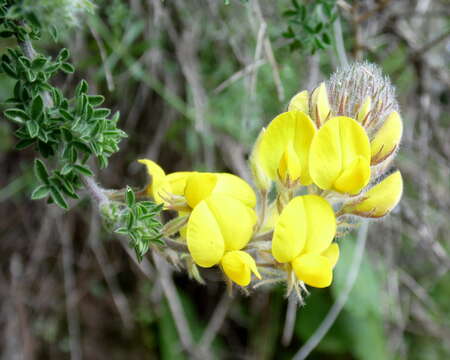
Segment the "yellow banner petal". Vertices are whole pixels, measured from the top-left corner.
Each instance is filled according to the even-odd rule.
[[[292,111],[294,110],[301,111],[308,115],[309,111],[309,95],[308,91],[305,90],[298,93],[292,98],[288,106],[288,111]]]
[[[366,160],[368,165],[370,158],[370,145],[368,137],[363,127],[355,120],[348,117],[334,117],[326,122],[318,131],[311,144],[310,155],[309,159],[310,165],[310,173],[314,183],[322,189],[326,190],[331,189],[338,191],[340,190],[334,188],[336,180],[348,169],[358,170],[354,175],[367,177],[367,170],[370,175],[370,166],[363,171],[360,171],[365,162],[354,162],[360,157]],[[357,193],[366,185],[365,181],[353,181],[353,186],[345,188],[346,192]],[[344,188],[341,181],[338,185],[341,189]]]
[[[296,154],[300,162],[301,170],[300,182],[304,185],[312,184],[310,179],[308,166],[310,145],[316,131],[315,126],[310,117],[304,113],[299,111],[290,111],[281,114],[274,119],[272,121],[262,135],[259,145],[255,150],[259,153],[255,155],[257,160],[260,162],[263,169],[273,181],[278,180],[278,169],[282,157],[288,145],[291,141]]]
[[[401,198],[403,190],[403,180],[400,172],[397,171],[387,177],[368,191],[364,196],[366,198],[360,203],[349,207],[345,209],[346,212],[365,217],[376,218],[384,216],[392,210],[397,205]]]
[[[190,253],[195,263],[202,267],[211,267],[219,263],[225,251],[225,244],[220,227],[214,214],[209,207],[206,201],[201,201],[193,210],[188,222],[186,234],[187,240],[187,245]]]
[[[376,164],[382,161],[392,153],[395,151],[399,144],[402,136],[403,128],[403,124],[400,115],[394,110],[387,118],[381,127],[377,132],[374,137],[371,143],[371,151],[372,163]]]
[[[272,242],[272,254],[277,261],[281,263],[286,263],[291,261],[301,253],[305,245],[308,228],[307,225],[307,216],[304,204],[303,197],[299,196],[291,200],[281,213],[276,221],[274,231]]]
[[[218,179],[217,175],[212,173],[206,173],[194,172],[186,179],[185,192],[186,201],[191,208],[195,208],[198,203],[210,196],[215,187],[217,183]]]
[[[205,200],[219,227],[224,241],[226,251],[239,250],[245,247],[251,238],[257,221],[257,217],[253,209],[247,206],[237,199],[219,194],[221,195],[213,195]]]
[[[249,207],[254,208],[256,204],[256,196],[254,191],[249,184],[239,177],[235,175],[227,173],[217,173],[217,181],[216,185],[213,190],[212,194],[216,195],[223,195],[231,197],[240,201]]]
[[[292,266],[296,275],[298,279],[303,281],[307,285],[318,288],[322,288],[330,286],[333,278],[331,261],[326,257],[321,255],[311,254],[306,254],[295,258],[292,262]]]
[[[164,171],[158,164],[151,160],[147,159],[139,159],[138,162],[145,165],[147,169],[147,172],[151,179],[150,183],[147,187],[146,191],[149,196],[153,197],[156,203],[160,204],[164,202],[160,195],[164,196],[172,191],[170,184],[167,180],[166,175]]]
[[[250,166],[255,184],[257,188],[266,192],[269,192],[271,187],[272,181],[266,170],[262,167],[262,163],[260,159],[260,155],[259,146],[265,132],[265,129],[263,128],[258,136],[257,140],[256,140],[251,154],[249,160]]]
[[[184,195],[187,179],[195,172],[175,172],[167,175],[167,180],[171,186],[173,194],[182,196]]]
[[[307,195],[299,197],[303,200],[306,218],[306,239],[303,253],[311,253],[320,254],[329,247],[336,233],[336,221],[333,209],[329,203],[322,197],[315,195]]]
[[[246,286],[250,283],[251,279],[251,275],[252,271],[260,280],[261,277],[257,269],[256,264],[254,260],[248,253],[241,251],[230,251],[226,252],[221,261],[221,265],[223,270],[227,277],[237,284],[241,286]]]

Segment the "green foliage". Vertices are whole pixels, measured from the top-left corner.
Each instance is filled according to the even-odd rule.
[[[282,34],[284,38],[289,39],[289,45],[291,51],[299,49],[310,52],[312,54],[319,50],[323,50],[331,45],[331,27],[333,23],[337,18],[338,14],[336,8],[336,0],[320,0],[309,2],[305,4],[299,4],[298,0],[292,0],[292,7],[282,13],[288,22],[287,30]]]
[[[89,0],[0,0],[0,22],[4,27],[3,31],[9,32],[15,35],[17,34],[22,41],[27,35],[34,39],[39,39],[41,30],[48,31],[55,39],[57,38],[58,28],[75,26],[80,23],[80,17],[83,12],[87,12],[92,13],[95,7],[93,3]]]
[[[143,257],[148,250],[151,243],[155,243],[164,244],[161,238],[162,225],[157,218],[162,209],[162,204],[158,205],[150,201],[137,201],[134,191],[128,186],[125,192],[125,203],[117,202],[110,202],[104,205],[102,209],[103,216],[109,222],[109,227],[116,233],[129,236],[130,240],[130,246],[134,249],[139,262]]]
[[[30,43],[30,39],[39,39],[43,25],[38,16],[46,7],[53,5],[57,8],[58,4],[44,1],[35,6],[28,5],[27,1],[23,2],[4,0],[0,5],[0,37],[16,37],[21,49],[7,49],[0,62],[0,71],[15,81],[13,96],[5,101],[10,106],[4,112],[5,117],[18,125],[15,135],[20,140],[15,147],[20,150],[33,146],[39,156],[34,161],[34,173],[40,184],[32,192],[31,199],[48,198],[49,202],[55,204],[64,209],[68,209],[67,197],[76,199],[80,198],[77,191],[83,188],[83,177],[92,177],[93,173],[88,164],[89,159],[96,158],[101,168],[107,167],[109,157],[119,150],[119,141],[128,135],[117,127],[119,112],[112,115],[109,109],[101,106],[105,99],[100,95],[88,94],[88,83],[84,80],[80,81],[72,97],[66,97],[61,90],[51,84],[51,79],[59,73],[72,74],[75,70],[74,66],[68,62],[70,55],[68,49],[62,49],[55,59],[35,52]],[[100,204],[103,216],[114,232],[128,236],[139,260],[144,256],[152,242],[161,242],[161,224],[157,218],[163,207],[148,201],[137,201],[134,192],[128,187],[125,193],[125,203],[107,200]],[[71,6],[75,7],[92,4],[86,0],[71,2],[60,1],[59,5]],[[103,192],[102,188],[94,191]]]
[[[52,159],[53,168],[51,171],[39,172],[41,185],[33,191],[32,198],[38,199],[49,195],[51,201],[63,208],[68,208],[65,197],[78,198],[77,191],[82,187],[81,176],[92,176],[92,172],[87,163],[91,157],[96,157],[102,169],[107,166],[109,156],[118,151],[120,140],[127,135],[117,127],[118,113],[110,117],[110,109],[100,107],[104,100],[102,95],[88,95],[88,85],[84,80],[80,81],[72,98],[66,98],[60,89],[51,85],[50,81],[58,72],[73,73],[75,69],[68,61],[69,51],[63,48],[55,59],[39,54],[34,54],[34,50],[28,48],[27,37],[32,35],[37,38],[39,32],[35,30],[39,24],[36,21],[30,29],[25,25],[17,26],[15,22],[3,16],[2,23],[4,31],[2,36],[15,36],[22,45],[22,50],[10,49],[1,57],[0,70],[16,81],[13,96],[5,102],[10,106],[4,113],[7,118],[20,126],[15,133],[19,141],[16,146],[19,151],[33,145],[43,159]],[[41,169],[45,167],[43,162],[40,160],[35,162]],[[0,7],[4,15],[6,5]]]

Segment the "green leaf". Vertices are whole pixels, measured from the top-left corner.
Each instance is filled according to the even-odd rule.
[[[39,126],[37,122],[33,120],[31,120],[26,122],[26,127],[29,134],[31,138],[35,138],[38,136],[39,132]]]
[[[135,195],[132,189],[128,186],[127,185],[126,194],[126,202],[128,206],[130,208],[134,206],[135,202]]]
[[[49,184],[49,175],[45,165],[41,160],[37,159],[35,159],[34,165],[34,169],[36,177],[43,183],[45,184]]]
[[[62,63],[60,69],[64,72],[68,74],[70,74],[74,73],[75,69],[75,68],[72,64],[68,63]]]
[[[105,100],[104,96],[98,95],[90,95],[89,97],[88,95],[88,100],[89,104],[93,106],[97,106],[101,105],[104,101]]]
[[[70,53],[68,49],[67,48],[63,48],[59,53],[57,57],[57,59],[61,61],[65,61],[70,57]]]
[[[81,151],[85,153],[92,154],[92,150],[89,146],[84,143],[80,141],[73,141],[72,143],[74,147]]]
[[[42,57],[37,57],[39,58],[34,59],[31,64],[31,68],[35,71],[42,69],[47,62],[47,59],[46,59]]]
[[[73,121],[74,118],[71,113],[64,109],[60,108],[59,107],[59,112],[62,117],[66,120],[69,121]]]
[[[4,62],[2,62],[1,65],[4,72],[11,77],[15,79],[18,79],[18,76],[15,70],[8,64]]]
[[[16,108],[12,108],[14,109],[9,109],[4,112],[5,116],[11,120],[17,123],[21,124],[25,123],[23,122],[30,119],[29,118],[28,114],[24,111],[20,109]]]
[[[54,202],[59,206],[64,209],[68,209],[68,205],[64,197],[61,192],[57,187],[53,186],[50,189],[51,197]]]
[[[4,31],[0,31],[0,37],[4,38],[8,38],[9,37],[14,36],[15,33],[11,31],[6,31],[6,30]]]
[[[16,144],[15,148],[18,150],[22,150],[34,144],[37,141],[34,139],[22,139]]]
[[[89,167],[77,164],[76,164],[72,166],[74,167],[73,168],[79,173],[86,176],[92,176],[94,175],[92,171],[89,168]]]
[[[50,193],[50,187],[46,185],[41,185],[34,189],[34,190],[31,195],[31,199],[34,200],[41,199],[48,196]]]
[[[93,117],[98,118],[105,118],[110,115],[111,111],[110,109],[104,108],[100,108],[98,109],[94,109]]]
[[[33,98],[31,105],[31,115],[32,119],[38,119],[43,112],[44,108],[44,104],[41,95],[38,94],[38,95]]]
[[[75,91],[77,99],[82,94],[83,94],[87,93],[88,87],[88,86],[87,82],[83,79],[84,80],[81,80]]]

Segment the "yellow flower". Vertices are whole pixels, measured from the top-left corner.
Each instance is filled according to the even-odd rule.
[[[272,254],[279,263],[290,263],[298,279],[313,287],[325,287],[330,285],[332,280],[332,270],[337,260],[339,253],[337,245],[332,243],[336,230],[336,221],[333,209],[329,203],[321,197],[316,195],[306,195],[296,197],[290,201],[280,214],[276,222],[272,242]]]
[[[345,207],[343,212],[350,213],[364,217],[375,218],[383,217],[393,209],[397,205],[401,198],[403,189],[403,184],[402,177],[399,171],[397,171],[387,177],[368,191],[364,196],[362,201],[356,204]]]
[[[194,173],[186,179],[185,195],[188,205],[193,209],[198,203],[212,195],[224,195],[240,201],[245,205],[251,208],[254,208],[256,204],[256,196],[252,188],[242,179],[232,174],[224,173]]]
[[[256,196],[252,188],[242,179],[234,175],[226,173],[211,173],[189,172],[177,172],[166,175],[163,169],[153,161],[147,159],[137,160],[146,166],[151,181],[147,188],[148,195],[154,198],[156,203],[166,203],[165,199],[170,195],[183,196],[190,208],[194,208],[199,202],[214,194],[221,194],[229,196],[241,201],[246,205],[253,208],[256,204]]]
[[[177,172],[167,175],[163,169],[157,164],[151,160],[147,159],[140,159],[138,162],[145,165],[148,173],[151,179],[146,191],[148,195],[154,199],[156,203],[160,204],[165,202],[163,198],[167,197],[170,194],[179,195],[183,195],[186,180],[193,172]]]
[[[316,131],[315,126],[310,117],[301,111],[294,110],[283,113],[272,120],[265,131],[260,135],[261,137],[258,142],[253,151],[252,158],[254,163],[253,168],[258,167],[258,171],[262,171],[269,178],[274,181],[281,181],[285,183],[287,179],[292,183],[297,181],[301,184],[308,185],[312,182],[309,174],[308,163],[309,147]]]
[[[290,102],[288,106],[288,111],[293,111],[295,110],[303,112],[307,114],[309,113],[309,95],[308,91],[305,90],[300,92],[293,97]]]
[[[311,96],[311,116],[315,121],[318,127],[322,126],[325,122],[327,118],[331,116],[331,109],[328,97],[328,95],[325,83],[321,83],[313,92]]]
[[[318,131],[311,144],[309,155],[309,168],[312,179],[317,186],[325,190],[333,190],[341,193],[358,194],[368,183],[370,179],[370,157],[371,153],[369,139],[363,127],[355,120],[351,118],[340,116],[328,120]]]
[[[250,283],[251,279],[251,273],[254,273],[258,279],[261,279],[261,275],[260,275],[255,262],[253,258],[247,253],[243,251],[227,251],[221,261],[221,266],[224,272],[230,279],[236,283],[241,286],[246,286]]]
[[[400,115],[395,111],[389,114],[389,115],[381,127],[376,133],[371,143],[371,159],[372,164],[377,164],[381,162],[387,158],[394,153],[398,146],[402,137],[403,127],[402,121]]]
[[[212,195],[196,205],[189,219],[187,227],[187,243],[189,251],[195,263],[202,267],[210,267],[220,264],[227,276],[233,281],[242,286],[246,286],[250,281],[250,273],[253,272],[257,277],[261,277],[256,268],[256,264],[251,256],[241,250],[246,246],[252,236],[257,219],[254,210],[244,204],[240,201],[223,195]]]

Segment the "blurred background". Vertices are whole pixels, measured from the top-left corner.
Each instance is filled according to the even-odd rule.
[[[54,80],[70,95],[81,78],[89,80],[90,91],[104,94],[110,107],[121,112],[120,127],[129,134],[106,170],[98,171],[98,179],[105,188],[142,187],[148,182],[144,169],[135,160],[146,156],[158,162],[168,171],[189,169],[231,171],[249,180],[246,160],[259,130],[285,108],[290,98],[301,89],[311,90],[339,66],[339,41],[343,39],[349,61],[366,59],[380,65],[396,87],[404,125],[404,140],[395,164],[403,174],[406,188],[401,204],[388,218],[370,224],[366,249],[354,285],[331,329],[308,358],[314,359],[450,359],[450,167],[450,71],[450,1],[442,0],[297,1],[239,0],[98,0],[95,14],[74,18],[80,26],[64,30],[57,44],[48,37],[34,45],[38,49],[55,56],[63,45],[70,49],[76,69],[75,75]],[[284,298],[283,286],[261,287],[249,296],[238,293],[228,298],[223,281],[211,279],[205,287],[148,255],[140,265],[126,243],[104,231],[97,212],[87,199],[73,204],[69,213],[29,198],[35,181],[32,170],[33,150],[15,151],[14,125],[1,118],[0,127],[0,359],[183,359],[198,357],[206,359],[291,359],[314,333],[348,283],[349,270],[353,267],[356,235],[341,239],[341,255],[331,289],[312,290],[303,308]],[[9,98],[13,84],[1,74],[0,101]],[[0,51],[16,44],[1,40]]]

